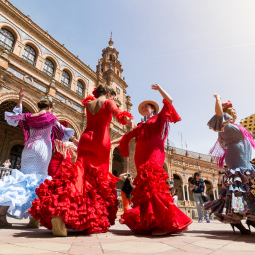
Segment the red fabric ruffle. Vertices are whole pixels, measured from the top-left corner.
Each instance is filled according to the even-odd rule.
[[[81,101],[81,102],[84,106],[85,107],[89,101],[95,100],[95,98],[93,96],[89,95],[88,96]]]
[[[118,147],[118,148],[120,151],[122,156],[127,157],[129,157],[129,148],[130,140],[127,135],[123,135],[120,141],[120,143]]]
[[[136,233],[141,234],[150,234],[155,229],[159,228],[170,233],[175,233],[183,231],[192,223],[192,220],[185,214],[173,203],[174,199],[172,198],[166,183],[168,176],[163,168],[155,162],[147,162],[138,169],[138,174],[134,181],[135,188],[131,193],[133,196],[132,200],[133,204],[133,209],[128,210],[121,216],[120,223],[125,224]]]
[[[116,116],[116,117],[119,123],[121,123],[123,125],[127,125],[127,121],[124,120],[124,118],[125,116],[131,119],[133,119],[133,117],[131,113],[126,111],[123,111],[119,112]]]
[[[166,117],[170,122],[175,123],[181,121],[181,118],[177,112],[172,104],[167,101],[168,100],[163,99],[163,102],[166,107],[165,113]]]
[[[85,176],[85,180],[82,189],[75,186],[79,173],[84,173],[82,163],[77,161],[76,163],[66,164],[61,166],[60,174],[59,172],[52,181],[47,180],[36,189],[37,198],[33,201],[32,206],[29,212],[35,219],[40,220],[40,223],[48,229],[52,229],[51,218],[54,216],[58,216],[62,218],[68,229],[85,230],[89,234],[94,233],[107,232],[110,225],[114,225],[118,208],[118,204],[116,187],[116,183],[119,179],[114,176],[110,173],[105,177],[101,169],[91,166],[86,169]]]

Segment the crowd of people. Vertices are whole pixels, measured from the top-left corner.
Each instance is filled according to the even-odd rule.
[[[12,175],[4,177],[0,182],[0,227],[11,227],[11,223],[7,221],[6,215],[18,219],[29,218],[28,228],[39,228],[40,224],[52,230],[54,236],[67,236],[69,229],[75,229],[88,234],[107,232],[110,226],[115,224],[118,207],[116,184],[120,178],[123,182],[121,193],[124,211],[119,222],[125,224],[136,234],[166,235],[186,231],[192,220],[178,208],[178,191],[163,168],[165,157],[164,144],[169,132],[170,123],[178,123],[181,119],[174,107],[172,98],[159,84],[153,84],[151,88],[160,93],[163,99],[163,106],[161,110],[155,101],[147,100],[140,103],[137,111],[148,119],[136,125],[130,112],[120,110],[113,99],[117,94],[112,88],[99,86],[87,97],[82,101],[87,113],[87,125],[79,141],[74,137],[74,130],[68,127],[68,122],[61,122],[51,113],[53,105],[51,97],[45,97],[40,100],[37,113],[22,113],[22,102],[24,95],[24,89],[20,90],[18,103],[12,112],[5,112],[5,119],[9,125],[20,126],[23,131],[25,139],[25,147],[22,153],[20,170],[13,170]],[[229,100],[222,104],[220,95],[214,95],[216,100],[215,114],[208,124],[210,128],[218,133],[217,142],[210,152],[216,163],[222,168],[225,161],[224,172],[219,173],[218,185],[221,185],[220,198],[210,202],[206,194],[206,185],[199,172],[195,173],[189,187],[193,194],[199,218],[198,222],[203,222],[203,213],[207,223],[210,223],[209,214],[214,214],[222,223],[230,223],[233,229],[238,228],[242,234],[251,234],[250,230],[246,229],[241,222],[242,218],[247,218],[247,225],[255,227],[255,200],[250,187],[255,177],[255,166],[250,163],[252,146],[255,149],[255,144],[252,134],[236,123],[236,112]],[[134,158],[137,172],[135,179],[131,173],[123,173],[118,178],[109,173],[109,164],[111,145],[116,144],[124,157],[129,157],[129,143],[134,137],[136,145]],[[120,138],[110,141],[109,126],[113,114],[119,123],[130,126],[130,131]],[[10,167],[10,163],[7,159],[3,166]]]

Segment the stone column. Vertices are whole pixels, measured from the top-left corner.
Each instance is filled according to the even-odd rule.
[[[189,194],[189,185],[187,184],[185,185],[187,189],[187,200],[190,201]]]
[[[183,200],[186,201],[185,190],[185,184],[182,184],[183,196]]]
[[[215,189],[213,189],[213,193],[214,201],[216,198],[215,193]]]
[[[1,158],[1,163],[3,163],[7,158],[7,154],[6,156],[7,150],[7,149],[9,145],[14,133],[12,131],[8,130],[6,130],[5,136],[2,149]]]
[[[219,194],[217,193],[219,193],[217,188],[216,190],[216,198],[219,199]]]

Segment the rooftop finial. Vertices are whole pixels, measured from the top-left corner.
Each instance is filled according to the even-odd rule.
[[[113,48],[114,41],[113,43],[112,38],[112,31],[111,34],[109,43],[109,47]]]

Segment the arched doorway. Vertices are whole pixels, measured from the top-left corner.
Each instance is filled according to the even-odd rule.
[[[189,195],[190,201],[194,201],[193,194],[192,190],[189,189]],[[193,178],[194,177],[190,177],[188,180],[189,185],[190,183]]]
[[[178,200],[184,200],[182,186],[182,181],[180,177],[176,174],[173,174],[174,180],[174,187],[177,189],[178,193]]]
[[[17,103],[13,101],[7,101],[3,102],[0,106],[0,122],[2,122],[6,123],[5,118],[4,118],[6,110],[8,112],[12,112]],[[23,113],[28,113],[30,112],[27,108],[23,106]]]
[[[11,168],[15,169],[17,165],[19,165],[21,162],[21,157],[22,151],[24,147],[25,146],[20,145],[16,145],[12,147],[10,152],[10,156],[9,156],[11,163]]]
[[[214,199],[213,190],[213,188],[210,182],[206,180],[203,182],[205,182],[206,188],[206,193],[208,197],[210,200],[211,201],[215,200]]]
[[[112,174],[117,177],[119,177],[120,174],[124,173],[124,159],[122,155],[120,155],[120,152],[118,148],[115,148],[113,152],[112,170]],[[119,181],[117,184],[117,189],[121,189],[122,187],[122,181]]]

